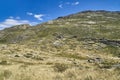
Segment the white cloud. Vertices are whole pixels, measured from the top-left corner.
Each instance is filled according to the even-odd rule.
[[[41,21],[44,19],[42,17],[45,15],[41,14],[35,14],[34,17],[35,18]]]
[[[61,4],[57,7],[62,8],[63,8],[63,4]]]
[[[11,18],[7,18],[9,19],[6,19],[2,22],[0,22],[0,30],[6,28],[16,25],[24,24],[28,24],[33,25],[37,24],[37,22],[32,22],[28,20],[19,20]]]
[[[27,15],[32,16],[38,20],[42,21],[44,19],[42,17],[45,15],[41,14],[36,14],[29,12],[27,12]]]
[[[20,19],[20,17],[19,16],[15,17],[11,16],[8,18],[12,19],[16,18],[14,19]]]
[[[72,5],[79,5],[79,4],[78,0],[77,2],[72,3]]]
[[[58,6],[59,8],[63,8],[63,4],[65,7],[65,5],[72,6],[76,6],[80,4],[81,3],[77,1],[75,2],[68,2],[62,3],[59,5]]]
[[[27,11],[27,15],[32,16],[33,14],[34,13],[28,12]]]

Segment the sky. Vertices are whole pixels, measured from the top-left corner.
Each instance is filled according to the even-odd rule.
[[[14,25],[27,24],[33,25],[40,24],[40,23],[55,19],[60,16],[64,16],[75,13],[82,11],[89,10],[99,10],[116,11],[120,11],[120,0],[0,0],[0,30],[6,28],[10,27]]]

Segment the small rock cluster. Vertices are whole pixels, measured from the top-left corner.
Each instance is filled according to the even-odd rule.
[[[88,59],[88,62],[91,63],[102,63],[104,60],[102,58],[98,57],[94,58],[92,58]]]

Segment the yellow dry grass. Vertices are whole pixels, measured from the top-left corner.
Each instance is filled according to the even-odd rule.
[[[102,58],[111,62],[118,63],[120,62],[120,60],[116,58],[111,55],[105,54],[106,53],[101,54],[100,52],[90,51],[85,50],[78,47],[74,50],[69,49],[58,51],[54,49],[53,47],[54,51],[43,51],[40,49],[33,49],[25,45],[12,44],[8,44],[6,48],[0,49],[0,62],[1,60],[0,69],[0,80],[120,80],[120,69],[114,69],[112,68],[108,69],[100,68],[101,65],[100,64],[90,63],[87,62],[87,59],[95,56],[102,57]],[[55,71],[54,68],[56,63],[59,64],[67,65],[68,67],[62,72]],[[35,58],[27,58],[22,55],[26,54],[27,53],[31,53],[36,56],[36,55],[43,59],[39,60]],[[65,56],[58,56],[58,54],[62,54],[63,53],[67,54],[67,55]],[[20,56],[21,57],[15,57],[16,54]],[[79,57],[73,56],[73,53],[74,55],[81,56]],[[7,61],[3,63],[5,64],[2,64],[2,61]],[[70,55],[68,57],[68,54],[71,54],[72,54],[72,56]]]

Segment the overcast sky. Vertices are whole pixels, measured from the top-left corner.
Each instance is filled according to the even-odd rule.
[[[23,24],[30,24],[32,25],[39,24],[39,23],[54,19],[60,16],[63,16],[74,13],[86,10],[101,10],[116,11],[120,11],[120,0],[0,0],[0,29],[3,29],[14,25]]]

